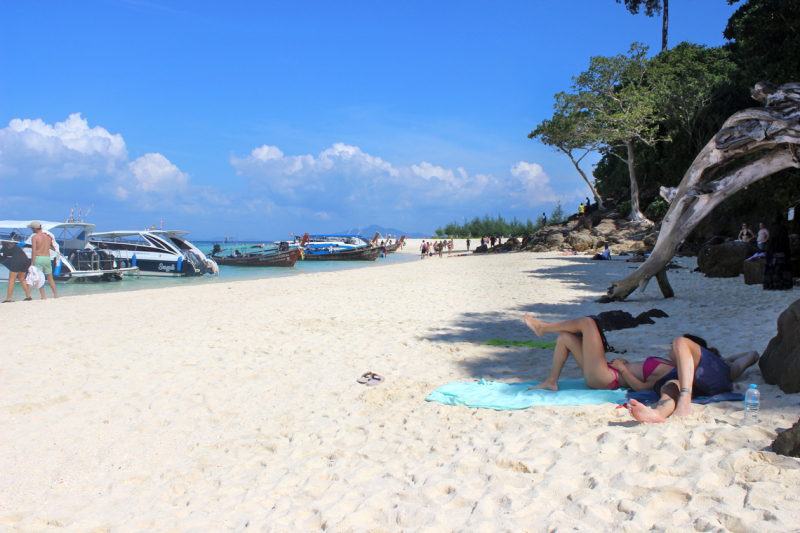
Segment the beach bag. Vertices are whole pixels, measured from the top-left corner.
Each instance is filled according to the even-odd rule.
[[[39,289],[43,287],[45,280],[45,276],[43,272],[35,266],[31,266],[28,270],[26,278],[26,284],[31,287]]]

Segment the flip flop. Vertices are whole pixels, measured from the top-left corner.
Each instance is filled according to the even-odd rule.
[[[371,379],[368,380],[366,384],[368,386],[375,386],[385,381],[385,377],[373,373]]]
[[[361,384],[366,384],[371,380],[375,373],[371,372],[367,372],[357,379],[357,382]]]
[[[26,298],[22,301],[32,301],[32,297],[27,297],[29,298]]]
[[[12,303],[12,301],[10,300],[6,300],[1,303]]]

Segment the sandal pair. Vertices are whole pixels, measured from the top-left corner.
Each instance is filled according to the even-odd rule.
[[[379,384],[385,381],[384,377],[372,372],[367,372],[358,378],[357,382],[361,384],[365,384],[368,386],[374,386]]]

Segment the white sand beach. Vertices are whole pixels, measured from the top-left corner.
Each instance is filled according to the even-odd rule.
[[[722,531],[745,532],[797,531],[800,526],[800,461],[767,451],[778,430],[790,427],[800,416],[800,397],[764,384],[757,366],[747,371],[737,387],[757,383],[762,394],[761,425],[742,429],[742,402],[694,406],[695,416],[661,425],[638,424],[614,405],[538,408],[500,412],[425,402],[430,391],[451,381],[495,380],[511,382],[545,378],[552,351],[482,346],[492,336],[520,340],[535,338],[521,321],[525,311],[549,321],[619,309],[635,314],[657,307],[670,315],[651,325],[608,333],[609,340],[631,360],[665,354],[674,337],[688,332],[703,336],[724,355],[752,349],[762,352],[776,331],[776,319],[800,292],[765,292],[738,279],[709,279],[689,272],[694,260],[677,259],[688,268],[669,273],[677,298],[663,300],[655,283],[623,304],[596,304],[612,280],[623,278],[636,265],[552,254],[510,253],[499,255],[437,258],[380,267],[261,280],[173,288],[166,279],[162,289],[0,305],[2,360],[0,379],[0,530],[17,532],[52,531],[281,531],[387,532]],[[370,388],[355,381],[368,370],[385,376],[385,383]],[[581,377],[573,361],[568,361],[563,378]],[[417,253],[419,241],[410,241],[404,253]]]

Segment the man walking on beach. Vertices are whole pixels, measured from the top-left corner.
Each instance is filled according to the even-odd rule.
[[[467,250],[469,253],[469,239],[467,239]]]
[[[34,235],[31,240],[32,250],[31,266],[35,266],[44,273],[54,294],[54,298],[58,298],[57,292],[53,276],[52,263],[50,257],[50,249],[54,248],[52,238],[42,232],[41,222],[33,221],[28,227],[34,231]],[[40,289],[42,300],[46,299],[44,288]]]

